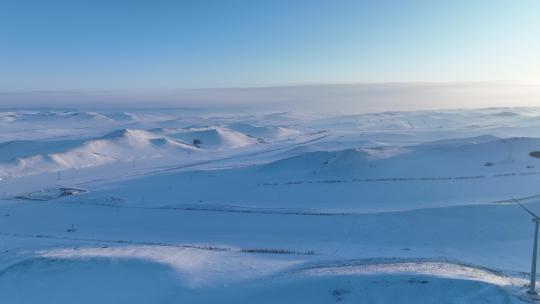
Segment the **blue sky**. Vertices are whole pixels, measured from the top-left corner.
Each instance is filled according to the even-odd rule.
[[[490,81],[494,80],[532,82],[540,78],[540,1],[358,1],[341,0],[333,1],[302,0],[288,1],[213,1],[195,0],[191,1],[13,0],[0,0],[0,90],[105,90],[259,86],[316,83],[356,82],[461,81]]]
[[[88,0],[0,0],[0,92],[45,90],[76,91],[118,91],[135,90],[154,91],[178,89],[339,83],[491,81],[536,82],[540,79],[540,1],[533,0],[499,1],[424,1],[296,0],[292,1],[268,0],[235,1],[231,0],[156,1]]]

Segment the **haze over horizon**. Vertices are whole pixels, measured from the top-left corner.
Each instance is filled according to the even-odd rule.
[[[540,85],[509,84],[492,82],[455,83],[380,83],[334,84],[231,88],[185,89],[161,91],[133,91],[129,92],[97,91],[58,91],[0,92],[0,108],[56,108],[107,109],[180,108],[227,112],[255,112],[290,111],[312,113],[323,113],[337,114],[394,111],[429,110],[461,108],[518,107],[538,107],[540,103]]]

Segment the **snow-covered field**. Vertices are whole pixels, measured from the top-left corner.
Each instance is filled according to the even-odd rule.
[[[533,233],[530,217],[510,199],[515,198],[540,213],[540,108],[493,108],[489,109],[373,113],[353,115],[322,115],[294,113],[232,114],[183,109],[86,111],[49,109],[0,111],[0,303],[422,303],[520,303],[536,300],[525,293],[529,278]]]

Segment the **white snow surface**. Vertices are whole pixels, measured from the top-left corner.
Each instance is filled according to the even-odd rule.
[[[372,113],[336,116],[293,113],[212,113],[201,110],[172,109],[106,110],[87,111],[55,109],[0,110],[0,303],[475,303],[524,303],[538,300],[526,293],[529,276],[533,228],[529,215],[511,200],[515,197],[534,212],[540,212],[540,108],[491,108],[487,109]]]

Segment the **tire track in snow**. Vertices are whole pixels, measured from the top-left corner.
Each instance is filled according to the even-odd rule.
[[[402,212],[416,210],[441,208],[440,206],[432,207],[413,208],[402,210],[396,210],[369,212],[348,212],[327,210],[329,211],[313,209],[299,209],[277,208],[263,208],[249,207],[230,205],[209,205],[185,204],[173,206],[162,206],[158,207],[142,206],[129,206],[109,203],[87,202],[78,200],[76,201],[59,201],[52,200],[48,201],[41,201],[37,204],[52,204],[75,205],[95,206],[107,208],[133,209],[152,210],[192,211],[211,212],[245,213],[250,214],[290,215],[307,216],[356,216],[368,214],[389,213]],[[447,207],[454,207],[474,205],[493,204],[509,204],[513,203],[513,198],[508,198],[494,201],[466,203],[453,205]],[[540,198],[540,194],[535,194],[530,196],[516,197],[514,198],[520,201],[532,200],[536,198]]]
[[[370,178],[337,179],[329,180],[314,180],[296,181],[274,182],[257,183],[257,186],[276,186],[289,185],[320,184],[356,183],[385,182],[400,182],[421,181],[419,182],[428,181],[441,181],[464,180],[494,178],[506,178],[520,176],[525,176],[540,175],[540,171],[536,171],[532,172],[515,172],[501,173],[490,175],[453,176],[437,177],[392,177]]]

